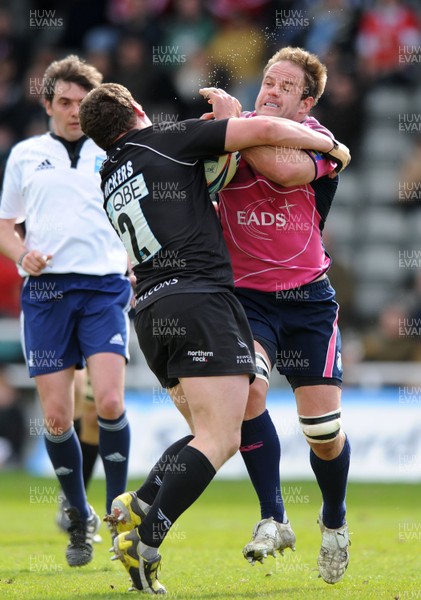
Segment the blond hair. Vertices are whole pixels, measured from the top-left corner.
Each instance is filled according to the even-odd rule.
[[[313,97],[316,103],[322,95],[326,86],[327,76],[327,68],[320,60],[318,56],[303,49],[298,47],[293,47],[287,46],[278,51],[270,58],[263,71],[265,76],[270,67],[281,61],[288,61],[297,65],[303,70],[304,76],[304,87],[303,98],[309,97]]]

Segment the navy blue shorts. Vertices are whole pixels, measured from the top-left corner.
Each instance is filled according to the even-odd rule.
[[[128,360],[129,310],[132,293],[130,283],[127,278],[119,275],[96,276],[75,274],[54,274],[27,278],[22,289],[22,343],[30,377],[59,371],[74,365],[81,369],[85,364],[85,359],[94,354],[105,352],[120,354]]]
[[[269,357],[272,367],[276,367],[280,374],[285,375],[293,388],[306,385],[330,384],[340,386],[342,380],[341,337],[337,323],[339,306],[335,299],[335,292],[330,284],[329,279],[325,279],[293,289],[270,293],[241,288],[236,288],[235,292],[247,315],[254,339],[262,345]]]

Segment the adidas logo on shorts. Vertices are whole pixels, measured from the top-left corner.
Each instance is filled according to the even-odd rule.
[[[111,339],[109,341],[110,344],[114,344],[124,346],[124,341],[121,334],[120,333],[116,333],[118,334],[113,335]]]

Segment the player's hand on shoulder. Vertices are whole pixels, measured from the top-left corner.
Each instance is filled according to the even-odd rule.
[[[336,163],[336,167],[330,176],[335,176],[346,168],[349,164],[351,160],[351,155],[348,147],[340,142],[333,140],[333,145],[332,149],[328,152],[323,154],[332,161]]]
[[[241,116],[242,108],[241,104],[238,99],[232,96],[222,89],[213,87],[209,87],[207,88],[201,88],[199,92],[212,106],[212,112],[203,114],[201,119],[211,119],[209,118],[221,119]]]

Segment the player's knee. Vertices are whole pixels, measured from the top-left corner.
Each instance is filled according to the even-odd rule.
[[[310,417],[299,415],[299,420],[300,426],[307,440],[311,444],[334,445],[341,431],[341,412],[339,408],[337,410],[327,413]]]
[[[116,419],[120,417],[124,409],[124,401],[117,392],[111,390],[99,395],[96,402],[97,406],[97,412],[100,417],[107,419]]]
[[[213,432],[212,436],[216,446],[221,453],[224,462],[236,454],[240,447],[241,441],[241,427],[230,426],[222,428],[218,433]]]
[[[61,435],[72,427],[73,423],[72,418],[62,415],[58,412],[52,411],[44,414],[44,425],[46,430],[50,435],[55,436],[59,436]]]
[[[271,370],[270,365],[266,357],[260,352],[255,352],[256,368],[256,380],[263,381],[266,385],[268,389],[269,383],[270,374]]]
[[[225,448],[226,458],[225,460],[227,460],[236,454],[240,447],[241,441],[241,434],[240,429],[232,433],[226,440]]]
[[[269,383],[270,367],[264,356],[260,353],[256,353],[256,377],[253,383],[250,387],[246,409],[244,417],[244,420],[252,419],[263,413],[266,407],[266,399]]]

